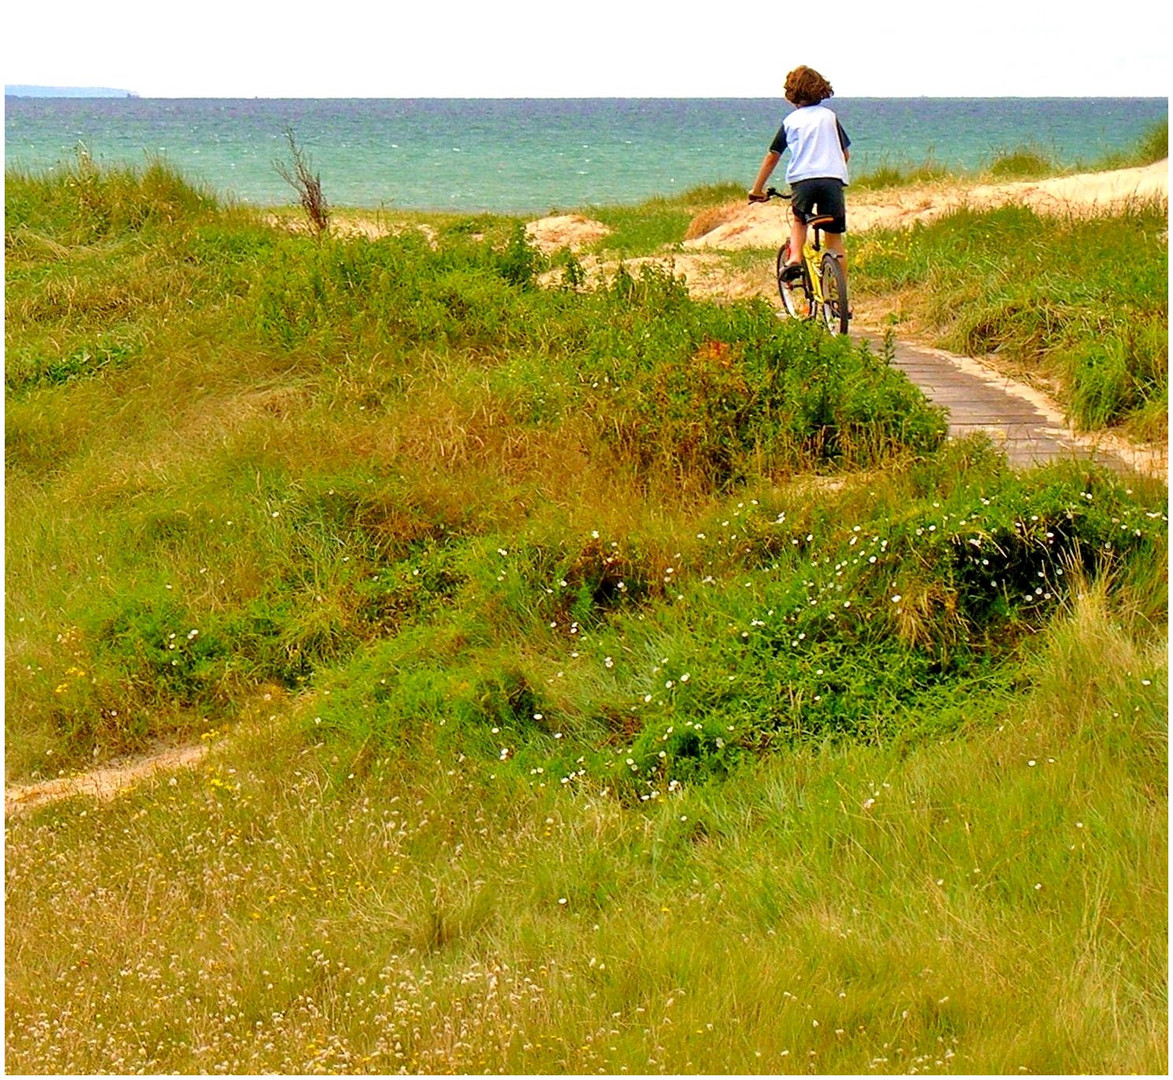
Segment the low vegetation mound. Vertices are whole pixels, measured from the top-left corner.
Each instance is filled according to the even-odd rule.
[[[877,354],[778,320],[764,303],[697,303],[671,274],[647,265],[588,292],[576,287],[572,258],[559,288],[534,287],[547,264],[517,225],[451,222],[434,247],[419,235],[311,240],[221,211],[154,167],[137,182],[96,177],[84,166],[84,183],[46,182],[41,211],[25,180],[10,218],[8,411],[9,583],[22,638],[9,652],[10,695],[21,703],[9,759],[26,772],[141,748],[160,735],[227,717],[262,686],[305,692],[352,663],[400,672],[363,724],[398,733],[446,715],[506,727],[546,748],[555,727],[631,753],[646,789],[782,738],[890,737],[922,717],[961,716],[974,678],[991,679],[1078,572],[1096,574],[1104,563],[1147,566],[1164,543],[1159,518],[1108,478],[1077,474],[1024,485],[988,461],[946,484],[913,478],[938,474],[944,418]],[[897,462],[905,487],[897,506],[878,493],[850,513],[778,488],[797,474],[892,470]],[[547,667],[588,668],[582,642],[602,634],[615,653],[676,653],[672,662],[617,664],[552,685]],[[141,212],[118,215],[95,247],[89,181]],[[649,531],[649,513],[673,519]]]

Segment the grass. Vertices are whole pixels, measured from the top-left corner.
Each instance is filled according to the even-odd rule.
[[[1145,133],[1132,150],[1107,156],[1097,162],[1095,167],[1106,169],[1136,167],[1152,164],[1168,158],[1168,120],[1156,124]]]
[[[1042,179],[1074,172],[1099,171],[1143,166],[1156,163],[1168,157],[1168,125],[1167,121],[1154,125],[1144,133],[1132,148],[1106,155],[1090,163],[1079,163],[1071,167],[1061,166],[1044,147],[1024,145],[995,152],[987,163],[972,173],[971,179],[997,182]],[[851,187],[855,190],[878,190],[957,179],[956,172],[930,158],[920,163],[898,163],[884,162],[852,178]]]
[[[946,167],[930,159],[915,165],[901,165],[885,163],[851,178],[851,186],[852,190],[879,190],[944,180],[950,176]]]
[[[41,779],[179,738],[211,745],[204,763],[101,804],[83,794],[6,820],[6,1067],[13,1072],[992,1072],[1165,1071],[1167,489],[1071,463],[1017,475],[982,441],[943,442],[940,415],[879,356],[808,327],[780,325],[764,303],[700,304],[664,271],[621,272],[606,287],[536,286],[547,266],[509,219],[438,219],[386,239],[297,236],[190,194],[175,176],[153,179],[178,209],[162,214],[145,183],[125,179],[103,231],[68,182],[11,181],[6,226],[6,766],[10,778]],[[616,228],[623,251],[657,242],[632,219]]]
[[[1034,179],[1055,175],[1058,170],[1053,160],[1044,150],[1030,146],[1022,146],[995,156],[988,168],[990,178],[999,181],[1010,181]]]
[[[1164,658],[1112,627],[1112,602],[1093,586],[1045,633],[1029,689],[1000,726],[978,724],[952,738],[882,746],[810,746],[744,764],[725,783],[685,787],[635,811],[587,784],[563,785],[512,763],[480,764],[425,725],[411,749],[382,746],[346,755],[309,725],[311,710],[277,703],[243,739],[224,740],[201,771],[156,783],[100,812],[81,798],[8,825],[8,1067],[22,1071],[447,1072],[765,1073],[818,1072],[1161,1072],[1164,1066],[1166,921],[1163,708],[1155,676]],[[124,932],[109,934],[112,909]]]
[[[601,207],[592,209],[592,215],[613,231],[597,245],[600,252],[630,258],[660,253],[666,247],[675,247],[686,233],[690,224],[697,215],[725,202],[746,197],[744,187],[731,182],[704,186],[675,195],[657,198],[635,206]]]
[[[1058,397],[1073,425],[1091,432],[1115,427],[1142,441],[1167,440],[1168,354],[1168,297],[1167,201],[1137,202],[1108,215],[1042,218],[1023,206],[986,211],[965,209],[911,230],[871,230],[852,245],[853,281],[863,292],[893,295],[903,315],[924,328],[936,344],[970,355],[994,354],[1021,376],[1043,382]],[[992,181],[1039,179],[1062,173],[1044,150],[1026,146],[997,154],[984,173]],[[1114,169],[1152,164],[1168,157],[1168,122],[1148,130],[1133,150],[1079,169]],[[863,187],[897,186],[932,177],[931,164],[909,170],[882,169],[863,180]]]

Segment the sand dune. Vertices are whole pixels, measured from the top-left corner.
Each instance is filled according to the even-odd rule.
[[[1078,174],[1035,181],[988,184],[957,182],[922,184],[876,192],[849,193],[848,200],[848,232],[860,232],[877,227],[898,227],[932,219],[963,206],[987,207],[1017,203],[1029,206],[1041,214],[1080,214],[1109,208],[1131,201],[1168,197],[1168,159],[1148,166],[1104,172]],[[720,214],[706,213],[705,232],[683,242],[685,247],[731,249],[771,246],[778,243],[788,212],[784,203],[752,204],[731,202]]]

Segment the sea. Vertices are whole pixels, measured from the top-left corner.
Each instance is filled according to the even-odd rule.
[[[290,160],[287,132],[292,132],[332,206],[534,214],[628,204],[729,180],[748,188],[788,105],[779,99],[694,98],[452,99],[260,99],[46,98],[5,96],[4,167],[33,173],[68,168],[81,146],[98,164],[141,166],[161,159],[227,201],[265,206],[297,202],[295,195],[274,164]],[[1110,153],[1128,150],[1152,127],[1168,118],[1168,99],[1159,98],[835,98],[830,101],[852,141],[851,169],[857,172],[932,162],[955,170],[977,170],[1002,153],[1027,147],[1063,166],[1093,165]]]

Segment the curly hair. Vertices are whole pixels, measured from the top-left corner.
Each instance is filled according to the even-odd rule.
[[[796,68],[787,75],[784,87],[785,98],[796,106],[814,105],[833,95],[833,87],[823,76],[813,69],[804,65]]]

